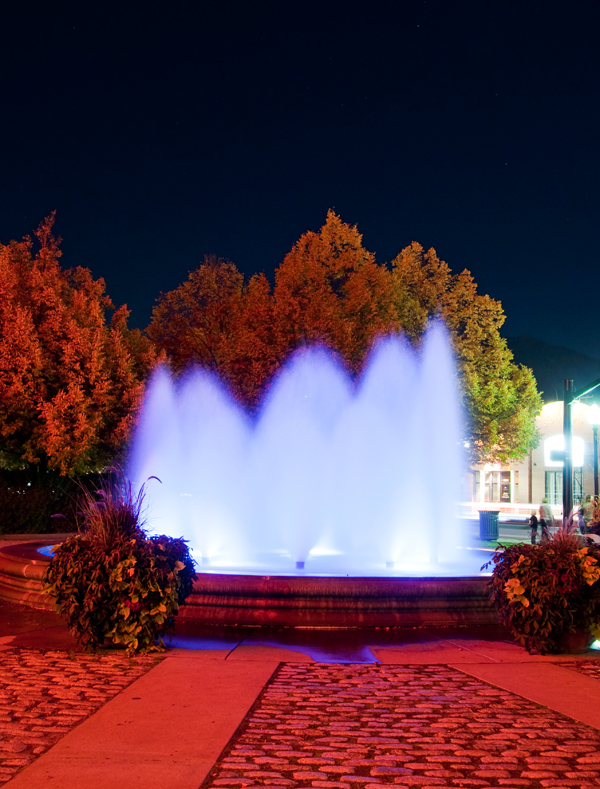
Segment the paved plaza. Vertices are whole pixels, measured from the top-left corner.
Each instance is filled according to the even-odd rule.
[[[376,665],[282,664],[205,784],[212,789],[253,785],[279,787],[307,786],[343,789],[372,789],[388,785],[412,787],[559,786],[600,786],[600,733],[519,696],[473,678],[468,673],[446,665],[392,666]]]
[[[62,789],[237,789],[242,787],[361,789],[380,787],[530,787],[600,787],[600,651],[574,656],[531,656],[500,627],[321,629],[269,627],[205,627],[181,620],[165,653],[129,658],[120,649],[107,649],[91,655],[82,651],[57,614],[0,601],[0,785],[15,789],[58,787]]]
[[[58,650],[12,649],[5,647],[0,653],[0,783],[6,783],[17,773],[54,745],[67,733],[157,663],[154,657],[143,656],[130,660],[123,654],[96,656],[78,654]]]
[[[234,627],[208,628],[182,622],[165,654],[129,658],[116,648],[92,656],[81,651],[56,615],[0,602],[0,782],[11,789],[59,788],[71,789],[119,789],[129,787],[180,789],[258,787],[368,789],[379,787],[600,787],[600,654],[592,651],[580,656],[530,656],[499,627],[474,628],[327,630]]]

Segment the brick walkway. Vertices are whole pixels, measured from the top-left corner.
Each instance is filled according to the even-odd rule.
[[[514,787],[600,787],[600,732],[508,692],[500,690],[448,666],[339,665],[286,663],[282,664],[203,785],[203,789],[236,789],[240,787],[322,787],[326,789],[372,789],[389,785],[409,787]]]
[[[129,659],[123,654],[96,656],[54,651],[8,649],[0,652],[0,783],[4,783],[53,745],[70,730],[147,671],[160,659],[154,656],[142,656]]]

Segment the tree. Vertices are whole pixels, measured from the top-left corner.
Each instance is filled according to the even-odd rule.
[[[213,256],[206,256],[202,265],[190,274],[188,280],[173,291],[161,295],[146,334],[165,352],[176,375],[194,364],[216,371],[229,386],[239,401],[252,409],[256,406],[275,372],[289,354],[299,346],[317,342],[323,343],[340,353],[351,370],[358,370],[375,337],[390,330],[393,303],[389,270],[375,264],[373,255],[363,248],[360,233],[330,211],[325,225],[318,233],[305,233],[277,269],[274,294],[264,274],[254,275],[247,284],[233,263]]]
[[[139,331],[127,329],[128,310],[124,306],[115,312],[108,326],[105,319],[105,311],[113,309],[102,279],[94,280],[89,270],[81,267],[65,270],[60,267],[60,239],[53,237],[54,213],[42,222],[35,234],[40,245],[36,253],[31,237],[0,247],[0,468],[21,469],[27,466],[64,475],[74,475],[100,469],[120,452],[128,435],[143,393],[145,376],[155,360],[154,349]]]
[[[174,290],[160,296],[147,332],[150,339],[167,354],[173,371],[178,375],[194,364],[217,372],[241,402],[253,408],[259,400],[264,384],[272,375],[280,359],[279,342],[273,319],[273,301],[270,286],[264,274],[254,275],[246,285],[243,276],[232,262],[211,255],[195,270],[190,273],[187,281]]]
[[[274,303],[270,285],[264,274],[258,274],[251,277],[248,283],[244,288],[239,310],[236,315],[232,334],[223,348],[223,362],[227,377],[240,401],[254,409],[259,404],[266,387],[273,377],[284,357],[280,328],[276,320]]]
[[[276,270],[273,294],[264,275],[255,275],[247,285],[234,264],[211,256],[177,289],[161,296],[147,334],[166,352],[176,373],[194,362],[219,373],[242,403],[254,408],[276,370],[296,347],[322,342],[341,355],[351,373],[359,373],[376,338],[391,332],[402,331],[416,347],[432,318],[442,318],[448,327],[458,364],[459,385],[469,422],[467,436],[473,461],[520,458],[536,440],[535,418],[542,405],[531,371],[512,363],[512,356],[499,332],[505,318],[500,303],[479,293],[468,270],[455,276],[433,249],[426,252],[415,242],[402,251],[389,267],[375,263],[375,256],[364,248],[358,228],[345,223],[331,210],[319,232],[305,232]]]
[[[387,268],[377,265],[373,254],[364,249],[361,236],[356,227],[342,222],[339,216],[330,210],[325,224],[318,233],[308,232],[301,237],[276,271],[274,291],[277,321],[282,339],[284,352],[288,353],[298,347],[316,342],[323,342],[340,353],[351,370],[358,371],[375,338],[392,330],[395,326],[390,274]]]
[[[542,403],[532,371],[512,362],[513,356],[499,332],[505,318],[500,302],[479,294],[472,275],[466,270],[454,276],[445,262],[439,259],[434,249],[425,252],[419,244],[414,242],[398,255],[391,265],[399,327],[414,341],[418,341],[430,319],[441,317],[449,330],[459,370],[459,385],[468,419],[470,454],[473,462],[492,462],[522,458],[537,439],[535,420],[541,409]]]
[[[152,314],[152,320],[146,331],[149,338],[159,347],[165,350],[174,372],[179,373],[186,369],[192,360],[202,366],[220,370],[223,365],[223,345],[232,334],[240,307],[243,288],[243,276],[231,262],[212,255],[206,256],[202,265],[190,273],[187,281],[174,290],[160,296]]]

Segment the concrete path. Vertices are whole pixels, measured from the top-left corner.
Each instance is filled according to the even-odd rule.
[[[524,663],[495,665],[487,664],[460,664],[461,670],[493,685],[517,694],[569,717],[600,730],[600,678],[593,678],[556,664]]]

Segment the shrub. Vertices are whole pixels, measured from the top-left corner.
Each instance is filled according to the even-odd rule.
[[[587,631],[600,638],[600,583],[600,549],[593,546],[582,547],[580,537],[561,529],[550,541],[539,545],[519,544],[500,547],[486,567],[493,563],[494,569],[488,588],[501,622],[529,652],[550,653],[560,651],[561,638],[568,633]]]
[[[94,495],[84,490],[81,502],[83,521],[82,533],[69,538],[57,547],[45,577],[47,592],[55,597],[58,610],[77,639],[88,648],[95,649],[108,639],[127,648],[129,653],[164,649],[163,637],[173,633],[176,613],[191,591],[195,576],[193,560],[185,540],[162,536],[148,537],[144,529],[143,509],[144,489],[134,496],[131,485],[117,468],[117,484],[102,483]]]

